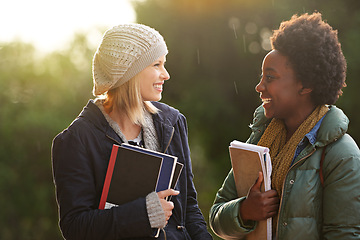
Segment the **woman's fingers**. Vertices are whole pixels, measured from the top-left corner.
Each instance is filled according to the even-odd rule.
[[[180,192],[172,189],[166,189],[168,190],[161,191],[157,193],[165,216],[166,222],[167,225],[167,222],[170,218],[172,214],[172,210],[174,207],[174,206],[173,202],[165,200],[167,199],[167,197],[176,195],[180,194],[178,193]]]
[[[157,193],[159,198],[161,199],[165,199],[166,197],[174,195],[178,195],[179,193],[179,191],[172,189],[166,189],[168,190],[164,190]]]

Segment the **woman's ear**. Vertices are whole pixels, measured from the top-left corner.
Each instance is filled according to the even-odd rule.
[[[303,87],[299,92],[299,94],[304,95],[309,94],[313,91],[312,90],[311,88],[305,88]]]

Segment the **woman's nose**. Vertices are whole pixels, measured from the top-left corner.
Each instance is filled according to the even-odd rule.
[[[167,68],[164,68],[162,74],[161,75],[162,77],[165,81],[170,79],[170,76],[167,70],[165,69]]]
[[[257,92],[261,92],[264,91],[265,88],[262,80],[260,80],[260,82],[256,85],[255,89]]]

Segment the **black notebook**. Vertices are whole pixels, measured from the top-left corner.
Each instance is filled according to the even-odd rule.
[[[161,153],[127,144],[118,145],[114,144],[112,149],[105,180],[102,195],[100,200],[99,209],[104,209],[123,204],[145,196],[154,191],[158,192],[170,188],[174,188],[182,170],[183,164],[177,162],[177,157]]]

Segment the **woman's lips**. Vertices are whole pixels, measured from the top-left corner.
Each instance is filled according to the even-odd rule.
[[[154,88],[159,91],[162,91],[163,89],[163,84],[161,83],[157,84],[154,84]]]

